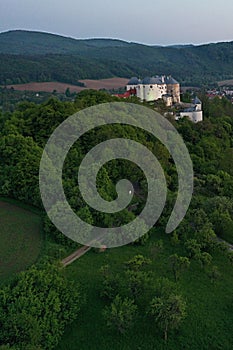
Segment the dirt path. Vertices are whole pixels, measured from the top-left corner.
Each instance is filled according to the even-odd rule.
[[[225,243],[228,247],[230,251],[233,251],[233,245],[230,243],[229,243],[226,241],[218,237],[218,241]]]
[[[92,247],[92,243],[96,242],[97,240],[100,244],[100,249],[102,248],[101,243],[102,239],[103,241],[103,236],[101,235],[94,240],[91,240],[88,244],[90,245],[85,245],[80,248],[71,254],[67,257],[62,260],[61,262],[64,267],[67,266],[75,261],[88,252]]]
[[[62,260],[61,262],[64,267],[65,267],[72,263],[78,259],[90,250],[93,247],[89,246],[86,245],[80,248],[70,255]],[[139,184],[134,184],[135,192],[136,195],[142,199],[146,199],[141,195],[140,194],[140,189],[138,185]],[[129,209],[129,211],[132,211],[133,208],[137,207],[138,203],[134,203]],[[101,237],[102,236],[98,237],[98,241],[101,242]]]
[[[90,246],[83,246],[61,261],[62,265],[65,267],[69,265],[78,259],[89,251],[92,247]],[[218,237],[218,241],[223,242],[227,245],[230,251],[233,251],[233,245],[229,243]]]
[[[93,247],[90,246],[84,246],[80,248],[70,255],[62,260],[61,262],[64,267],[65,267],[72,263],[76,260],[78,259],[86,253]]]

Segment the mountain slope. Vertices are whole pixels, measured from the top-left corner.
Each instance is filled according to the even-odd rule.
[[[55,80],[70,83],[78,83],[78,79],[100,79],[114,76],[127,77],[134,75],[142,77],[147,75],[166,74],[171,74],[183,84],[202,85],[233,78],[233,42],[227,42],[197,46],[188,45],[169,47],[150,46],[111,39],[95,39],[79,40],[46,33],[21,31],[0,32],[0,84],[22,83],[32,81],[48,81]]]
[[[117,46],[121,47],[126,46],[131,44],[120,40],[108,39],[93,39],[79,40],[71,38],[53,34],[41,32],[19,30],[15,30],[11,31],[0,33],[0,53],[6,54],[27,55],[61,54],[79,54],[87,51],[92,48],[99,47],[108,47]]]

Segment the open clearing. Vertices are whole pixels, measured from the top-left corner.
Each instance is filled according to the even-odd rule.
[[[88,89],[97,89],[95,90],[104,89],[114,89],[122,87],[125,87],[129,80],[130,79],[124,78],[108,78],[110,79],[94,80],[80,80],[80,82],[84,83]]]
[[[41,92],[39,91],[48,92],[53,92],[55,89],[59,93],[64,93],[68,87],[71,92],[79,92],[86,89],[93,89],[97,90],[102,89],[115,89],[125,87],[129,79],[125,78],[108,78],[110,79],[94,80],[80,80],[80,82],[84,83],[85,87],[76,86],[71,84],[62,83],[56,82],[45,82],[37,83],[39,82],[34,82],[23,84],[12,85],[8,85],[7,88],[11,88],[12,86],[15,90],[24,91],[28,91]]]
[[[35,262],[40,253],[42,246],[42,233],[41,235],[42,225],[40,215],[35,214],[28,210],[23,209],[15,205],[1,201],[0,202],[0,281],[19,271],[23,270]]]
[[[224,86],[233,86],[233,79],[229,80],[226,80],[218,82],[218,86],[221,86],[219,87]]]
[[[139,307],[133,327],[125,334],[121,335],[116,331],[108,329],[102,313],[105,307],[111,303],[99,295],[102,288],[102,279],[99,271],[102,265],[109,265],[110,269],[116,277],[125,274],[125,263],[136,255],[141,254],[151,259],[152,263],[148,268],[152,273],[152,291],[157,284],[157,279],[163,276],[174,282],[174,278],[169,263],[169,256],[174,253],[174,248],[170,242],[170,236],[157,229],[150,238],[150,243],[163,240],[163,247],[160,251],[155,249],[153,245],[148,244],[144,246],[130,245],[116,248],[108,249],[103,253],[97,254],[91,251],[64,269],[66,276],[80,288],[80,284],[86,296],[86,302],[76,320],[68,326],[56,350],[88,350],[92,349],[99,350],[129,350],[133,349],[148,350],[170,350],[181,349],[196,350],[223,349],[228,350],[232,349],[233,339],[232,287],[233,283],[232,267],[226,257],[220,252],[215,254],[212,263],[218,267],[221,276],[212,283],[207,270],[206,273],[197,261],[193,261],[189,269],[183,272],[177,284],[178,291],[182,294],[187,304],[187,315],[179,331],[170,331],[166,345],[163,339],[163,335],[154,321],[147,316],[150,300],[155,296],[150,294],[149,290],[144,290],[141,299],[139,297]],[[185,255],[184,248],[180,246],[176,248],[181,256]]]

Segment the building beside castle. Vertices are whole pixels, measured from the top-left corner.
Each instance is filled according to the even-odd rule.
[[[135,95],[142,101],[150,102],[155,101],[159,99],[163,99],[168,107],[173,104],[180,103],[180,85],[175,79],[170,76],[156,76],[154,77],[147,77],[141,80],[136,77],[131,78],[126,87],[126,91],[135,91]]]
[[[192,104],[190,104],[190,107],[185,109],[181,111],[180,112],[176,119],[180,119],[181,118],[186,117],[195,123],[202,121],[203,119],[202,103],[199,98],[195,97],[192,101]]]

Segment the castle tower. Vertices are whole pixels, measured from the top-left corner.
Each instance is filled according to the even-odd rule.
[[[175,79],[170,76],[169,76],[165,78],[165,82],[167,85],[167,93],[171,95],[172,97],[173,103],[180,103],[180,85]]]

